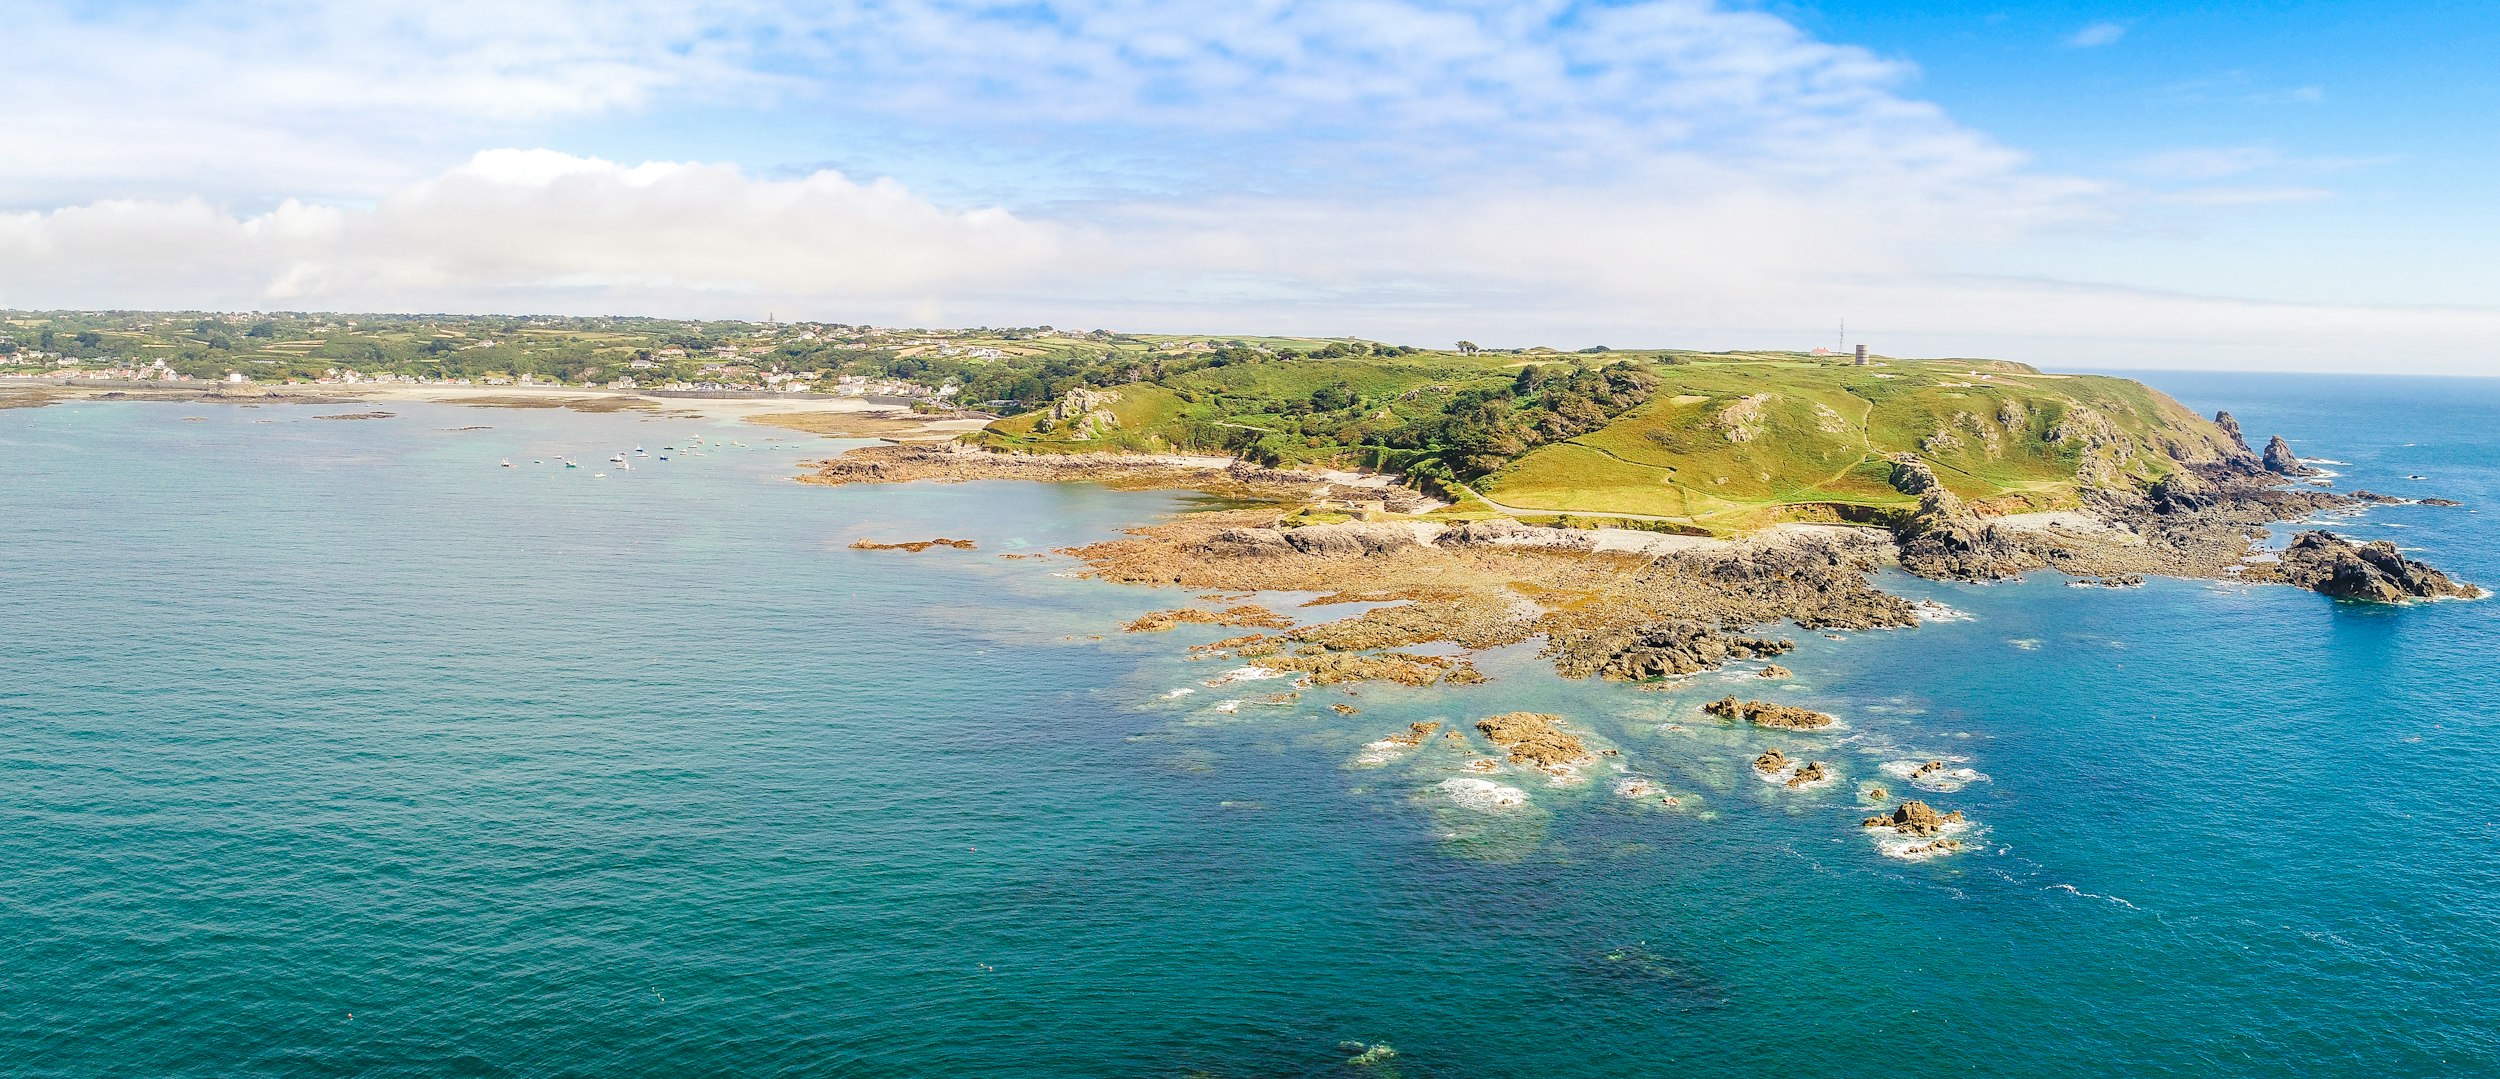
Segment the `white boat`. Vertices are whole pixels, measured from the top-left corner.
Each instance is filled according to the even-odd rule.
[[[506,468],[510,468],[514,467],[512,461],[508,458],[502,460],[501,467]]]

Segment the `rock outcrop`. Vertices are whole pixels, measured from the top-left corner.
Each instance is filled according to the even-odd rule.
[[[1978,516],[1961,498],[1945,488],[1928,464],[1912,454],[1894,455],[1890,479],[1897,490],[1919,497],[1918,509],[1896,531],[1902,568],[1921,576],[1943,579],[1988,580],[2011,578],[2043,564],[2016,539]]]
[[[2301,462],[2281,435],[2271,437],[2263,453],[2262,464],[2266,471],[2281,475],[2294,476],[2308,476],[2318,474],[2316,469]]]
[[[2223,431],[2232,446],[2236,448],[2239,454],[2251,460],[2256,459],[2257,454],[2247,442],[2242,427],[2233,415],[2227,411],[2216,411],[2213,422]]]
[[[1794,641],[1729,633],[1712,626],[1690,621],[1670,621],[1649,625],[1607,663],[1603,673],[1636,681],[1649,681],[1695,673],[1713,667],[1730,658],[1758,658],[1784,654],[1794,649]]]
[[[1588,762],[1595,759],[1578,738],[1560,728],[1561,717],[1543,713],[1513,712],[1486,718],[1476,724],[1477,729],[1505,753],[1511,763],[1547,769]]]
[[[1889,828],[1903,835],[1922,838],[1930,838],[1940,835],[1947,824],[1960,823],[1965,819],[1959,811],[1940,814],[1922,800],[1904,800],[1891,814],[1868,817],[1861,823],[1864,828]]]
[[[2150,488],[2148,495],[2158,511],[2165,514],[2188,512],[2211,507],[2220,496],[2217,487],[2190,470],[2182,469],[2163,477]]]
[[[2473,598],[2481,595],[2480,590],[2454,581],[2437,569],[2402,556],[2392,542],[2376,541],[2358,544],[2324,531],[2307,531],[2297,536],[2270,568],[2275,578],[2337,598],[2369,602],[2392,603],[2441,598]]]
[[[1830,726],[1834,721],[1833,716],[1807,709],[1771,702],[1755,700],[1741,701],[1731,694],[1723,698],[1705,705],[1703,711],[1722,719],[1747,722],[1757,727],[1788,730],[1812,730]]]
[[[1060,399],[1053,404],[1047,416],[1036,424],[1036,430],[1074,440],[1089,440],[1119,428],[1119,419],[1108,408],[1121,398],[1116,390],[1092,390],[1082,386],[1072,388]]]

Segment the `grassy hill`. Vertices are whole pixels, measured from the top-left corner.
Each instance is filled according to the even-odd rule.
[[[1119,399],[1106,407],[1117,423],[1080,439],[1033,413],[998,421],[983,436],[990,445],[1033,452],[1258,448],[1277,462],[1364,464],[1436,474],[1446,465],[1453,490],[1527,513],[1655,517],[1716,532],[1742,531],[1788,519],[1866,519],[1916,504],[1889,483],[1890,454],[1917,453],[1959,495],[1990,510],[2013,512],[2074,506],[2086,485],[2145,485],[2191,461],[2217,459],[2233,449],[2218,428],[2156,391],[2125,378],[2044,373],[2020,364],[1979,360],[1889,360],[1867,367],[1795,353],[1476,354],[1431,351],[1393,357],[1370,356],[1227,364],[1116,387]],[[1545,372],[1630,371],[1646,383],[1640,403],[1573,428],[1537,411],[1553,391],[1526,390],[1519,371],[1533,364]],[[1471,444],[1463,415],[1489,393],[1502,414],[1494,435]]]
[[[1743,529],[1785,518],[1914,505],[1888,483],[1889,454],[1911,452],[1925,458],[1954,493],[1989,508],[2008,511],[2072,506],[2084,475],[2109,483],[2149,483],[2189,460],[2212,460],[2233,449],[2214,425],[2141,383],[2111,377],[2045,374],[2017,364],[1980,361],[1893,361],[1881,367],[1772,360],[1709,360],[1668,367],[1651,401],[1595,433],[1536,449],[1478,485],[1488,497],[1514,508],[1669,516],[1718,529]]]

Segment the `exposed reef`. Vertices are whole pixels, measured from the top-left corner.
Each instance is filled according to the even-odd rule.
[[[975,541],[963,539],[937,538],[927,540],[886,543],[861,537],[848,546],[854,550],[877,551],[899,550],[911,553],[919,553],[938,546],[943,546],[966,550],[976,549]]]
[[[1723,719],[1746,722],[1761,728],[1789,730],[1810,730],[1828,727],[1834,723],[1834,716],[1806,709],[1772,702],[1753,700],[1741,701],[1732,694],[1703,706],[1705,712]]]
[[[1486,718],[1474,724],[1494,745],[1506,752],[1508,762],[1552,772],[1591,762],[1596,759],[1579,738],[1561,728],[1561,717],[1544,713],[1512,712]]]
[[[1226,627],[1288,629],[1294,625],[1293,620],[1261,606],[1246,604],[1231,607],[1219,612],[1211,612],[1194,608],[1186,608],[1150,612],[1124,625],[1124,631],[1131,633],[1158,632],[1172,629],[1183,624],[1208,624]]]

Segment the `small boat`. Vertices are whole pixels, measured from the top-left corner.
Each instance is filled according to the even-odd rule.
[[[607,478],[607,473],[595,473],[593,478]]]
[[[613,463],[621,463],[625,461],[624,455],[620,453],[611,456],[609,460]]]
[[[568,469],[571,469],[580,467],[577,462],[566,461],[564,467]]]
[[[621,463],[619,467],[623,470],[631,470],[631,466],[629,462],[627,463]]]
[[[510,468],[514,467],[512,461],[508,458],[502,460],[500,467],[506,468]]]

